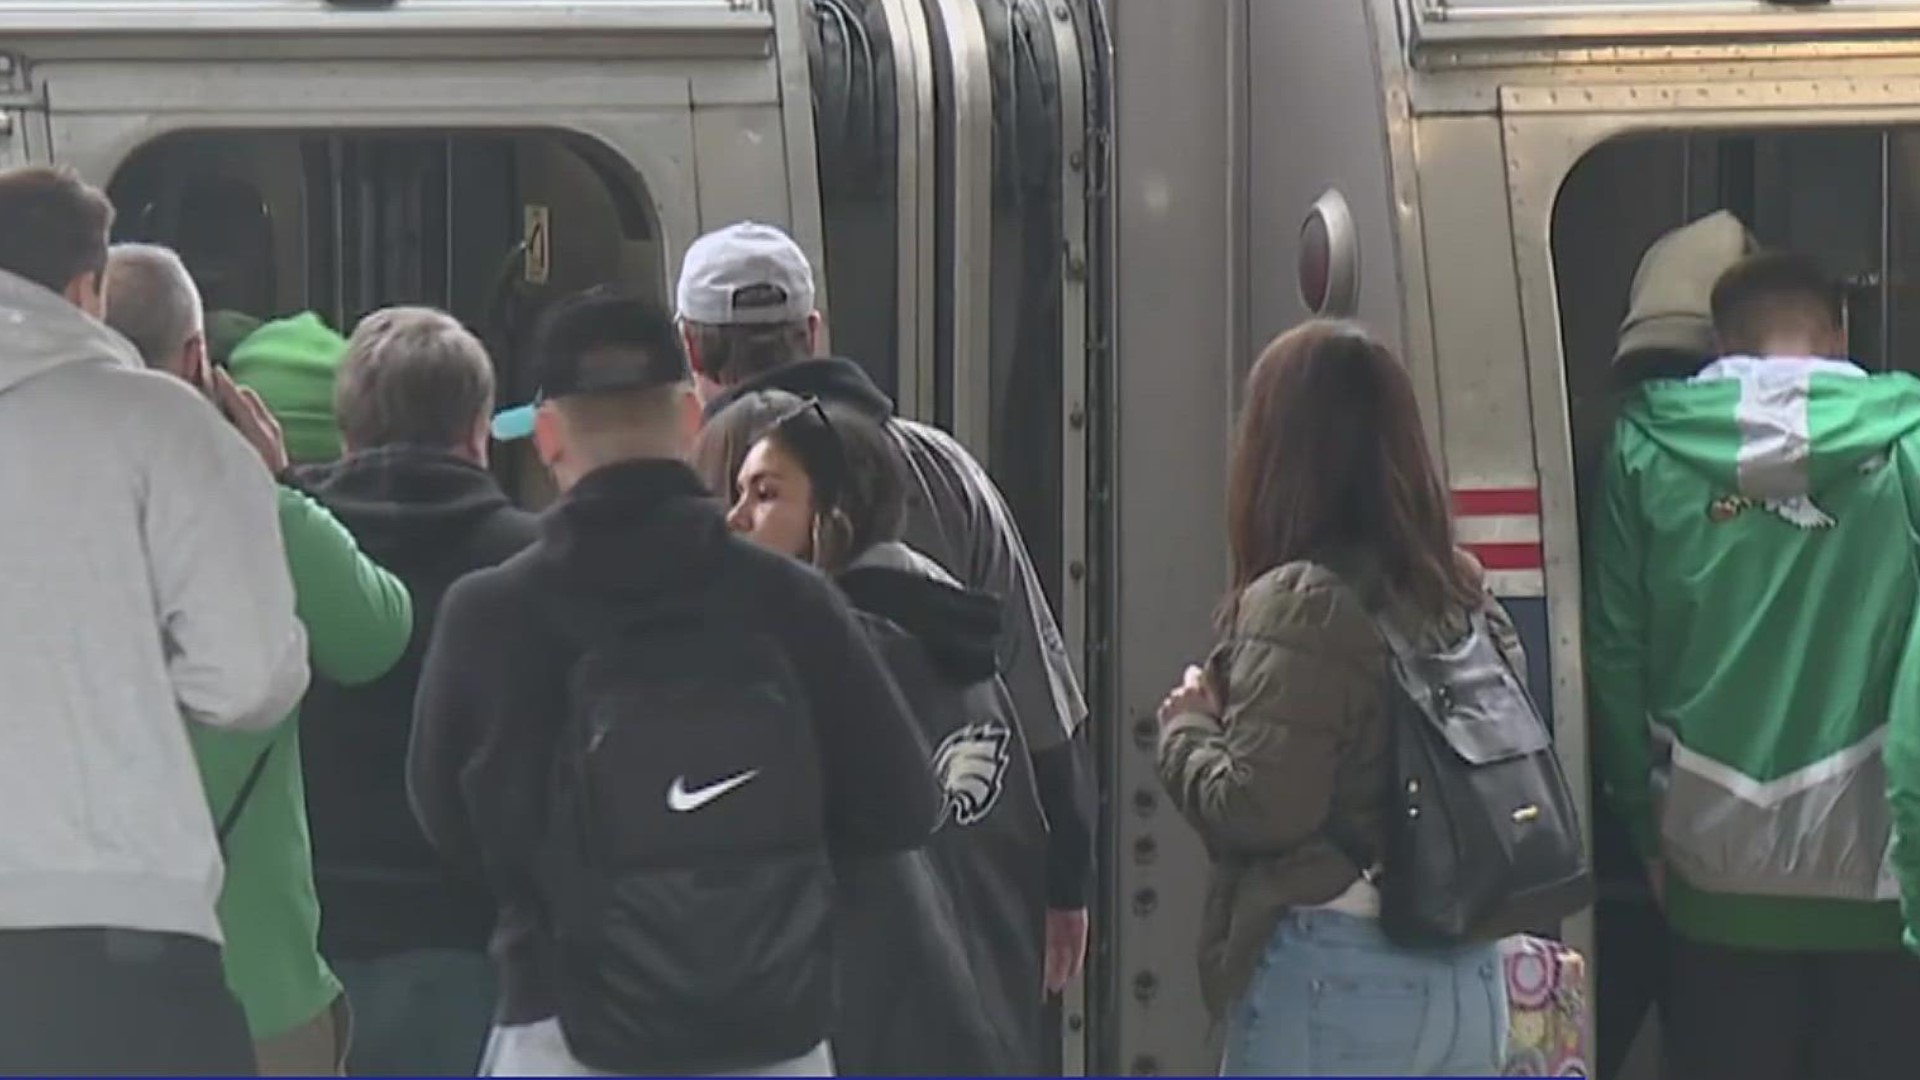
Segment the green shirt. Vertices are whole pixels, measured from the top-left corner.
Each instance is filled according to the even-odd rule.
[[[256,1040],[276,1037],[312,1019],[333,1002],[342,988],[317,949],[320,912],[314,884],[296,714],[268,732],[234,732],[189,725],[214,822],[222,822],[259,755],[271,745],[271,755],[226,844],[226,875],[217,911],[225,938],[225,971]],[[379,678],[401,658],[412,632],[411,600],[401,582],[363,555],[346,529],[323,507],[296,491],[280,488],[280,523],[299,616],[307,631],[314,673],[351,686]]]

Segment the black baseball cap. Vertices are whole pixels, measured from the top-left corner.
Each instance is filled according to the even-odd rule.
[[[574,396],[643,390],[690,381],[692,375],[679,332],[663,304],[611,285],[597,287],[556,302],[543,313],[533,336],[533,356],[540,388],[531,402],[496,413],[490,427],[495,440],[519,440],[532,435],[535,413],[542,401]]]

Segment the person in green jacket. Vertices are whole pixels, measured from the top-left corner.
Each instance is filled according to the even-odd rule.
[[[1889,702],[1920,598],[1920,381],[1902,373],[1871,375],[1846,360],[1844,292],[1812,262],[1794,255],[1758,254],[1735,264],[1714,287],[1710,304],[1721,357],[1690,378],[1649,380],[1627,399],[1615,431],[1590,532],[1585,653],[1604,788],[1646,862],[1675,938],[1663,1029],[1669,1076],[1837,1080],[1902,1072],[1909,1051],[1905,1024],[1920,1013],[1920,964],[1900,950],[1898,890],[1889,864],[1891,825],[1881,750],[1894,716]]]
[[[341,986],[317,949],[320,913],[315,893],[296,712],[277,728],[261,733],[193,732],[193,743],[228,867],[219,907],[228,982],[247,1015],[262,1075],[341,1075],[351,1028]],[[362,555],[348,531],[319,504],[284,484],[279,491],[280,525],[300,618],[307,629],[313,667],[343,684],[367,683],[385,674],[403,655],[412,631],[411,600],[400,581]],[[277,476],[286,473],[289,455],[278,423],[259,396],[208,364],[199,297],[187,272],[173,253],[148,245],[115,247],[109,261],[110,322],[135,344],[150,367],[201,385]],[[266,323],[240,346],[266,356],[282,334],[294,336],[304,357],[317,351],[316,321]]]

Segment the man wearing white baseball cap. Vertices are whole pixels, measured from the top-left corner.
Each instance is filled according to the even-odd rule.
[[[1077,974],[1084,957],[1092,850],[1092,807],[1085,735],[1078,733],[1087,709],[1065,647],[1011,512],[988,474],[957,440],[936,428],[893,416],[893,404],[858,365],[847,359],[814,357],[820,327],[812,267],[800,246],[776,227],[745,221],[696,239],[686,254],[677,290],[678,318],[708,418],[747,393],[778,389],[846,407],[886,424],[912,475],[906,536],[908,545],[932,557],[967,587],[998,596],[1002,604],[1001,668],[1028,746],[1047,823],[1045,990],[1057,993]],[[1006,1025],[1029,1058],[1018,1070],[1030,1076],[1039,1068],[1041,1010],[1038,996],[1008,1003]]]

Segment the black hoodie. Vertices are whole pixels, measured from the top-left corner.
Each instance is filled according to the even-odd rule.
[[[862,556],[837,582],[868,621],[869,631],[921,724],[943,794],[942,823],[925,853],[946,902],[933,915],[952,920],[973,988],[971,999],[942,1002],[939,995],[949,987],[927,980],[863,1013],[858,996],[860,967],[845,982],[849,1020],[835,1044],[836,1057],[847,1058],[849,1072],[1035,1075],[1042,1063],[1040,994],[1044,968],[1047,828],[1024,739],[997,667],[1000,606],[993,597],[958,587],[939,566],[900,544],[883,544]],[[984,1033],[962,1051],[929,1045],[914,1033],[952,1031],[953,1016],[979,1015]],[[877,1034],[878,1067],[868,1068],[854,1051],[872,1044],[850,1027],[867,1014],[896,1025]],[[870,934],[853,933],[844,940],[856,952],[866,943],[885,950]]]
[[[461,866],[483,867],[501,908],[492,948],[503,982],[502,1023],[543,1021],[557,1012],[552,975],[553,927],[546,916],[536,866],[546,830],[556,740],[568,712],[568,681],[584,641],[592,641],[648,605],[699,603],[719,622],[769,632],[787,653],[806,693],[820,749],[828,843],[835,858],[881,855],[922,846],[933,827],[937,806],[923,746],[910,713],[841,594],[811,569],[729,534],[722,509],[688,466],[678,462],[640,461],[605,467],[584,478],[542,517],[539,542],[501,566],[466,577],[450,591],[423,670],[410,763],[411,794],[422,825],[441,853]],[[712,679],[729,679],[732,658],[712,656]],[[753,941],[756,928],[744,927],[739,940]]]
[[[386,676],[368,685],[346,688],[316,675],[303,708],[301,735],[325,956],[337,960],[371,958],[426,947],[483,950],[493,923],[493,902],[481,881],[444,868],[414,820],[406,795],[406,758],[422,661],[443,596],[455,580],[477,569],[497,565],[529,545],[537,533],[537,517],[512,505],[487,469],[453,455],[425,448],[398,446],[367,451],[299,472],[298,483],[333,512],[372,559],[400,578],[414,597],[415,627],[407,653]]]
[[[1086,907],[1091,875],[1094,813],[1086,739],[1076,734],[1087,711],[1062,637],[1010,510],[988,474],[957,440],[934,427],[893,417],[893,404],[858,364],[842,358],[822,358],[787,364],[734,387],[707,403],[706,414],[712,417],[741,395],[773,388],[850,407],[887,426],[912,473],[904,543],[929,556],[967,587],[1000,599],[999,668],[1028,748],[1051,834],[1047,857],[1050,906],[1063,910]]]

